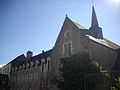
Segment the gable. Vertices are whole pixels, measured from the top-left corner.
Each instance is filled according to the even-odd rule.
[[[65,44],[71,42],[72,43],[72,46],[76,46],[74,45],[73,44],[75,44],[75,42],[80,42],[82,39],[82,37],[86,37],[84,33],[79,31],[79,30],[83,30],[86,29],[82,26],[74,22],[67,17],[66,17],[60,32],[56,41],[54,48],[53,53],[56,52],[57,54],[56,53],[57,56],[55,57],[59,57],[63,55],[63,44]],[[76,44],[77,47],[78,44]],[[73,52],[74,54],[74,49]],[[69,36],[68,34],[69,32]],[[84,43],[83,41],[82,43]],[[77,41],[76,40],[77,38]]]
[[[59,34],[55,43],[54,48],[53,46],[52,59],[52,63],[54,64],[53,66],[53,70],[56,74],[58,71],[58,69],[60,65],[60,58],[64,56],[65,55],[65,51],[66,51],[64,47],[66,46],[67,47],[67,51],[70,52],[66,54],[68,55],[69,53],[74,54],[84,51],[85,51],[84,49],[86,48],[87,50],[86,45],[89,45],[85,43],[88,42],[87,43],[89,42],[85,41],[87,42],[83,41],[86,40],[87,37],[86,36],[83,32],[80,32],[80,30],[84,30],[85,28],[81,26],[76,24],[71,20],[67,17],[66,17],[63,24]],[[68,51],[71,50],[71,52]]]

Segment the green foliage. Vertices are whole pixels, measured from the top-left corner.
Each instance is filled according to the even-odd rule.
[[[112,87],[109,88],[112,90],[120,90],[120,77],[116,77],[118,78],[115,78],[115,85]]]
[[[0,74],[2,74],[2,68],[0,68]]]
[[[73,55],[70,57],[66,57],[61,59],[62,68],[61,66],[60,71],[60,75],[55,77],[54,81],[54,85],[55,83],[58,87],[59,88],[62,90],[84,90],[84,76],[91,73],[99,73],[100,71],[99,67],[98,69],[98,64],[94,62],[93,63],[91,59],[90,61],[90,57],[86,54],[81,54],[83,55]],[[94,81],[96,81],[95,79]]]

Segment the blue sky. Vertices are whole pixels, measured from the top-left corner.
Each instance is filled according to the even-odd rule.
[[[47,50],[51,49],[54,45],[58,35],[61,28],[66,15],[67,14],[69,18],[83,26],[87,28],[89,28],[91,24],[92,3],[92,0],[0,0],[0,65],[5,64],[12,60],[16,57],[22,54],[27,54],[25,53],[29,50],[33,51],[33,55],[39,54],[43,50]],[[111,2],[110,0],[95,0],[94,4],[98,20],[100,27],[102,27],[104,35],[104,37],[110,40],[119,45],[120,45],[120,3]]]

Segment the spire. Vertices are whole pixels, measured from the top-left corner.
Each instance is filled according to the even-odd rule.
[[[92,16],[91,27],[99,27],[96,14],[95,9],[93,4],[92,9]]]
[[[94,37],[99,39],[103,39],[103,37],[102,28],[100,28],[98,22],[95,10],[94,5],[92,7],[92,16],[91,27],[88,29],[91,31],[91,35],[94,36]]]

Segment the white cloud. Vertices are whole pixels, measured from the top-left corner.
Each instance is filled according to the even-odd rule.
[[[4,66],[6,64],[2,64],[1,66],[0,64],[0,68]]]

